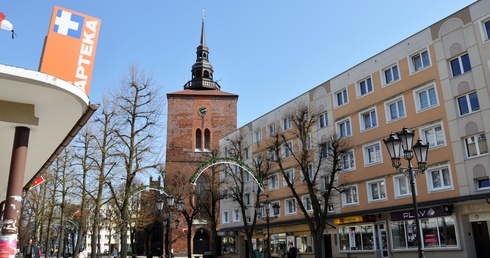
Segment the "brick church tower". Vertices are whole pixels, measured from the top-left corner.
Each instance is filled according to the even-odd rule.
[[[221,87],[213,78],[213,68],[209,61],[209,50],[206,44],[204,22],[203,18],[200,42],[196,52],[197,56],[196,61],[192,68],[192,79],[185,84],[182,91],[167,93],[168,117],[167,121],[166,170],[166,179],[178,175],[185,175],[187,181],[201,163],[209,159],[213,150],[217,150],[220,138],[235,130],[237,126],[237,107],[238,95],[221,91]],[[173,245],[174,252],[186,252],[185,244],[180,249],[180,242]],[[211,250],[206,247],[198,247],[194,244],[192,249],[203,249],[192,251],[198,253]],[[199,228],[195,225],[192,230],[196,233],[195,238],[198,233],[203,233],[203,228]],[[204,232],[210,233],[204,227]],[[211,248],[211,242],[208,247]]]

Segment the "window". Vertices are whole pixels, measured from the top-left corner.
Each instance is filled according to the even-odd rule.
[[[411,196],[411,189],[408,178],[405,175],[401,174],[402,175],[397,175],[393,177],[394,182],[395,198],[400,198],[407,197]]]
[[[271,137],[275,136],[276,134],[276,127],[275,123],[268,125],[268,136]]]
[[[429,144],[430,149],[434,148],[435,147],[444,146],[445,144],[445,138],[443,130],[441,124],[428,128],[421,129],[421,134],[424,139],[424,142]]]
[[[249,193],[245,194],[244,195],[244,204],[247,206],[251,205],[251,197]]]
[[[429,191],[436,191],[440,190],[451,189],[452,188],[452,184],[451,175],[449,170],[448,167],[442,167],[444,168],[430,169],[427,175],[430,178],[428,179],[429,185]]]
[[[222,216],[222,222],[225,223],[229,223],[229,211],[223,211]]]
[[[341,165],[342,172],[355,169],[355,165],[354,152],[351,150],[346,153],[341,155],[340,157]]]
[[[370,77],[358,82],[358,95],[361,96],[365,95],[373,91],[372,81]]]
[[[287,199],[286,198],[285,203],[286,208],[285,206],[286,215],[296,214],[297,207],[296,206],[295,199],[293,198],[289,199]]]
[[[405,111],[404,102],[402,98],[399,98],[387,103],[386,104],[386,108],[387,120],[390,121],[396,120],[405,117]]]
[[[278,174],[276,173],[271,175],[268,178],[268,186],[269,190],[271,190],[278,189],[279,187],[278,178]]]
[[[294,184],[295,178],[295,176],[294,169],[289,169],[284,171],[286,176],[284,177],[283,182],[283,186],[287,186],[288,185],[287,183],[287,179],[293,184]]]
[[[243,150],[243,157],[244,159],[248,159],[249,157],[249,148],[245,147]]]
[[[415,72],[420,70],[426,67],[430,66],[430,59],[429,54],[427,50],[425,50],[411,56],[411,61],[412,71]]]
[[[302,199],[303,206],[305,207],[306,211],[311,212],[313,211],[312,203],[311,202],[311,198],[308,196],[303,196]]]
[[[355,224],[347,226],[340,226],[338,229],[340,245],[340,252],[343,253],[348,252],[352,250],[374,250],[375,246],[374,245],[375,241],[374,224],[354,225]]]
[[[239,222],[240,220],[240,213],[239,209],[234,209],[233,212],[233,222]]]
[[[270,211],[271,216],[274,217],[278,217],[280,214],[280,210],[279,208],[276,214],[274,211],[273,206],[277,204],[280,208],[280,202],[276,201],[277,202],[271,202]]]
[[[384,200],[386,200],[386,192],[385,181],[383,180],[376,180],[378,181],[373,181],[367,182],[367,184],[368,198],[369,202]]]
[[[236,254],[237,250],[236,245],[236,236],[228,237],[230,236],[224,236],[221,238],[222,244],[221,243],[222,249],[222,254]]]
[[[299,253],[300,252],[313,252],[313,240],[312,236],[308,235],[304,235],[300,236],[297,236],[296,239],[296,247]]]
[[[335,98],[336,104],[336,106],[340,106],[345,104],[349,102],[348,101],[347,89],[343,89],[335,94],[336,100]]]
[[[282,145],[282,157],[284,158],[292,156],[293,152],[293,146],[292,141],[288,141]]]
[[[469,56],[467,53],[458,57],[451,60],[450,59],[450,64],[453,77],[455,77],[467,72],[471,70],[471,66]]]
[[[490,20],[487,20],[482,23],[483,36],[483,40],[485,41],[488,41],[490,38]]]
[[[287,117],[282,119],[282,124],[283,130],[287,130],[292,128],[292,119],[291,117]]]
[[[326,111],[325,113],[320,114],[318,119],[319,121],[318,126],[319,124],[319,128],[323,128],[327,126],[328,126],[328,119]]]
[[[349,205],[358,204],[358,194],[357,185],[352,185],[348,187],[347,186],[344,192],[342,192],[342,202],[344,206]]]
[[[389,68],[384,70],[383,73],[384,85],[389,84],[400,79],[399,74],[398,67],[397,65],[393,65],[393,66]]]
[[[210,131],[209,129],[205,129],[204,134],[204,151],[209,152],[210,152],[211,147],[210,146],[210,140],[211,136],[210,135]]]
[[[347,120],[344,120],[337,122],[337,132],[339,136],[339,137],[343,138],[344,137],[352,136],[351,129],[350,119],[345,119]]]
[[[367,111],[364,111],[366,112],[360,114],[360,119],[361,129],[364,130],[370,129],[375,127],[378,125],[377,122],[376,110],[375,109],[371,109]]]
[[[274,149],[268,149],[268,160],[271,161],[277,161],[277,155]]]
[[[365,165],[370,165],[374,164],[379,163],[382,161],[381,158],[381,148],[379,143],[374,143],[376,144],[369,145],[364,147],[364,157]]]
[[[459,110],[460,115],[464,115],[478,111],[480,108],[477,93],[473,92],[468,94],[461,96],[457,98]]]
[[[426,110],[427,109],[438,105],[437,93],[436,92],[434,85],[430,85],[429,87],[425,87],[414,92],[417,110],[418,111]]]
[[[331,154],[331,149],[328,147],[330,147],[328,143],[320,143],[319,145],[319,149],[320,153],[319,153],[321,158],[326,158],[330,156]]]
[[[473,157],[482,155],[488,153],[488,148],[486,140],[486,136],[483,132],[482,134],[470,136],[466,138],[465,139],[466,151],[467,157]]]
[[[314,177],[314,173],[313,164],[309,163],[308,166],[308,175],[310,180],[313,180]],[[301,172],[301,180],[304,181],[305,181],[305,178],[303,172]]]
[[[196,129],[195,137],[195,141],[196,145],[195,150],[197,152],[201,152],[202,150],[202,133],[201,129]]]
[[[427,249],[432,249],[453,248],[458,246],[458,242],[456,234],[454,216],[442,216],[440,217],[434,217],[421,219],[422,234],[424,238],[423,246]],[[415,238],[418,234],[414,220],[406,220],[402,221],[392,221],[390,224],[393,249],[398,250],[409,249],[413,250],[417,248],[417,242]]]
[[[254,131],[255,144],[256,143],[258,143],[262,141],[262,133],[261,129],[258,129]]]
[[[481,178],[475,179],[476,185],[476,189],[479,190],[490,189],[490,179],[487,177],[483,178]]]

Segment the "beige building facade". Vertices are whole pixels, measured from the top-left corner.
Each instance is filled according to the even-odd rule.
[[[484,117],[489,117],[490,105],[489,83],[490,79],[490,1],[480,0],[432,25],[344,72],[238,129],[221,140],[219,145],[225,149],[231,138],[242,137],[246,163],[252,164],[255,155],[267,149],[267,137],[273,127],[284,129],[284,117],[299,103],[306,103],[320,114],[316,127],[311,133],[312,138],[319,140],[334,133],[348,139],[353,146],[352,151],[341,157],[342,169],[337,178],[344,190],[329,202],[331,224],[324,233],[324,247],[327,257],[413,257],[417,250],[412,194],[408,177],[393,167],[383,140],[393,132],[400,132],[404,126],[415,133],[415,140],[420,139],[429,145],[427,170],[417,175],[415,182],[421,229],[421,234],[426,257],[486,257],[490,247],[489,225],[490,215],[490,163],[487,140],[490,124]],[[279,203],[281,208],[277,218],[270,222],[272,256],[281,256],[285,243],[293,241],[298,248],[300,257],[314,256],[310,249],[311,237],[308,228],[302,221],[300,211],[291,207],[291,194],[277,168],[271,167],[265,190],[271,203]],[[237,204],[226,198],[221,203],[221,230],[227,242],[234,242],[235,249],[229,256],[245,257],[243,246],[244,236],[239,232],[243,222]],[[254,236],[253,244],[259,250],[266,237],[263,228],[264,222],[260,221]],[[246,194],[254,195],[256,187],[252,180]],[[298,142],[291,139],[293,149],[298,147]],[[407,161],[402,159],[402,166],[408,166]]]

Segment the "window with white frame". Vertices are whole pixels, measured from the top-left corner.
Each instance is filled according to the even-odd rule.
[[[464,115],[475,112],[480,110],[480,108],[477,94],[476,92],[472,92],[467,94],[466,94],[457,98],[459,110],[459,115]]]
[[[335,102],[336,106],[340,106],[345,104],[348,103],[348,99],[347,90],[346,88],[343,89],[335,93]]]
[[[274,190],[279,188],[279,181],[278,174],[276,173],[272,174],[268,177],[268,186],[269,190]]]
[[[349,150],[348,152],[341,155],[340,158],[341,162],[341,166],[342,172],[343,172],[355,169],[355,165],[354,152],[353,150]]]
[[[292,128],[292,118],[289,116],[282,119],[282,126],[283,130],[287,130]]]
[[[284,158],[292,156],[293,152],[293,145],[292,141],[289,141],[283,144],[281,150],[282,148],[282,157]]]
[[[233,222],[239,222],[240,220],[240,213],[239,209],[233,209]]]
[[[320,114],[318,118],[318,122],[319,128],[323,128],[327,126],[328,126],[328,117],[326,112],[321,114]]]
[[[294,170],[293,168],[289,169],[288,169],[284,171],[285,175],[285,177],[283,179],[283,186],[287,186],[288,184],[287,185],[287,180],[291,181],[289,182],[293,184],[294,184],[295,179],[295,175]]]
[[[430,192],[435,191],[450,189],[453,187],[451,174],[449,168],[447,167],[441,167],[437,168],[432,168],[428,169],[428,173],[426,173],[428,178],[429,190]]]
[[[313,165],[314,164],[310,163],[308,165],[308,175],[310,180],[313,180],[314,176],[314,172]],[[301,180],[304,181],[305,181],[304,173],[301,170],[300,177],[301,175]]]
[[[268,125],[267,129],[268,135],[268,137],[272,137],[276,135],[276,127],[275,123],[271,123],[273,124]]]
[[[350,120],[350,118],[339,121],[339,122],[335,123],[337,124],[337,132],[340,138],[342,138],[347,137],[352,135],[351,125]]]
[[[371,77],[369,77],[362,80],[357,83],[358,89],[358,96],[362,96],[372,92],[373,90],[372,80]]]
[[[276,214],[273,208],[275,206],[273,205],[278,205],[280,208],[280,202],[278,201],[274,201],[276,202],[271,202],[270,207],[270,215],[273,217],[278,217],[280,214],[280,210],[279,208]]]
[[[229,211],[225,210],[227,211],[223,211],[222,214],[222,223],[229,223]]]
[[[244,180],[245,182],[249,182],[250,180],[250,173],[245,171],[244,174]]]
[[[365,165],[371,165],[382,162],[381,161],[381,147],[379,142],[365,146],[364,147],[364,157]]]
[[[476,189],[479,190],[485,190],[490,189],[490,181],[489,177],[485,177],[483,178],[479,178],[475,179]]]
[[[342,193],[342,202],[344,206],[358,204],[358,189],[357,184],[356,184],[346,187]]]
[[[285,199],[285,209],[286,215],[296,214],[297,211],[296,202],[295,198],[291,198],[289,199]]]
[[[481,25],[482,27],[483,41],[488,41],[490,38],[490,20],[488,19],[485,20],[481,22],[483,23]]]
[[[404,103],[403,98],[397,98],[386,103],[385,105],[386,109],[387,119],[389,122],[392,121],[402,118],[406,116]]]
[[[417,111],[420,111],[425,110],[438,105],[438,101],[437,94],[434,84],[419,89],[415,91],[414,92],[414,96],[416,101],[416,105]]]
[[[396,64],[384,70],[383,71],[383,80],[385,85],[386,85],[399,80],[400,79],[398,67]]]
[[[305,208],[307,212],[312,212],[313,210],[312,204],[310,196],[304,195],[306,196],[302,196],[302,201],[303,205]]]
[[[399,198],[410,197],[411,195],[411,189],[408,178],[403,174],[398,175],[394,176],[393,175],[394,184],[395,198]]]
[[[429,53],[426,48],[425,50],[422,51],[410,56],[412,72],[415,72],[427,67],[430,66],[430,58]]]
[[[488,146],[486,140],[486,136],[483,132],[482,134],[474,135],[465,138],[464,140],[466,148],[466,151],[467,157],[474,157],[489,153],[488,152]]]
[[[368,197],[368,201],[371,202],[377,201],[386,200],[386,188],[385,181],[386,180],[382,179],[380,180],[370,181],[366,183],[367,185]]]
[[[421,129],[421,134],[424,139],[424,142],[429,144],[430,149],[437,147],[446,145],[445,144],[445,137],[443,129],[441,124],[439,124]]]
[[[378,126],[377,119],[376,111],[374,108],[363,112],[359,115],[361,127],[361,130],[366,130],[371,129]]]
[[[252,204],[251,201],[251,195],[250,193],[246,193],[245,195],[244,193],[244,203],[247,207],[248,206]]]
[[[258,143],[262,141],[262,133],[261,129],[258,129],[254,131],[254,137],[255,143]]]
[[[320,153],[319,154],[320,157],[322,158],[326,158],[330,156],[331,154],[331,150],[329,144],[330,143],[323,142],[325,143],[320,143],[318,147]]]
[[[267,156],[269,161],[277,161],[277,155],[275,150],[273,149],[268,149],[267,154],[269,155]]]
[[[452,75],[454,77],[458,76],[471,70],[471,65],[468,53],[467,53],[453,59],[449,61],[450,63]]]

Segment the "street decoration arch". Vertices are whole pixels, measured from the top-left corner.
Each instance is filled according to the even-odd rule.
[[[262,190],[264,190],[264,185],[263,181],[254,170],[247,165],[247,164],[240,160],[233,158],[222,157],[220,158],[212,158],[206,161],[199,166],[191,177],[189,181],[191,184],[196,185],[197,180],[204,171],[211,167],[221,164],[228,164],[237,166],[241,168],[251,175],[254,179],[255,181],[261,189]]]

